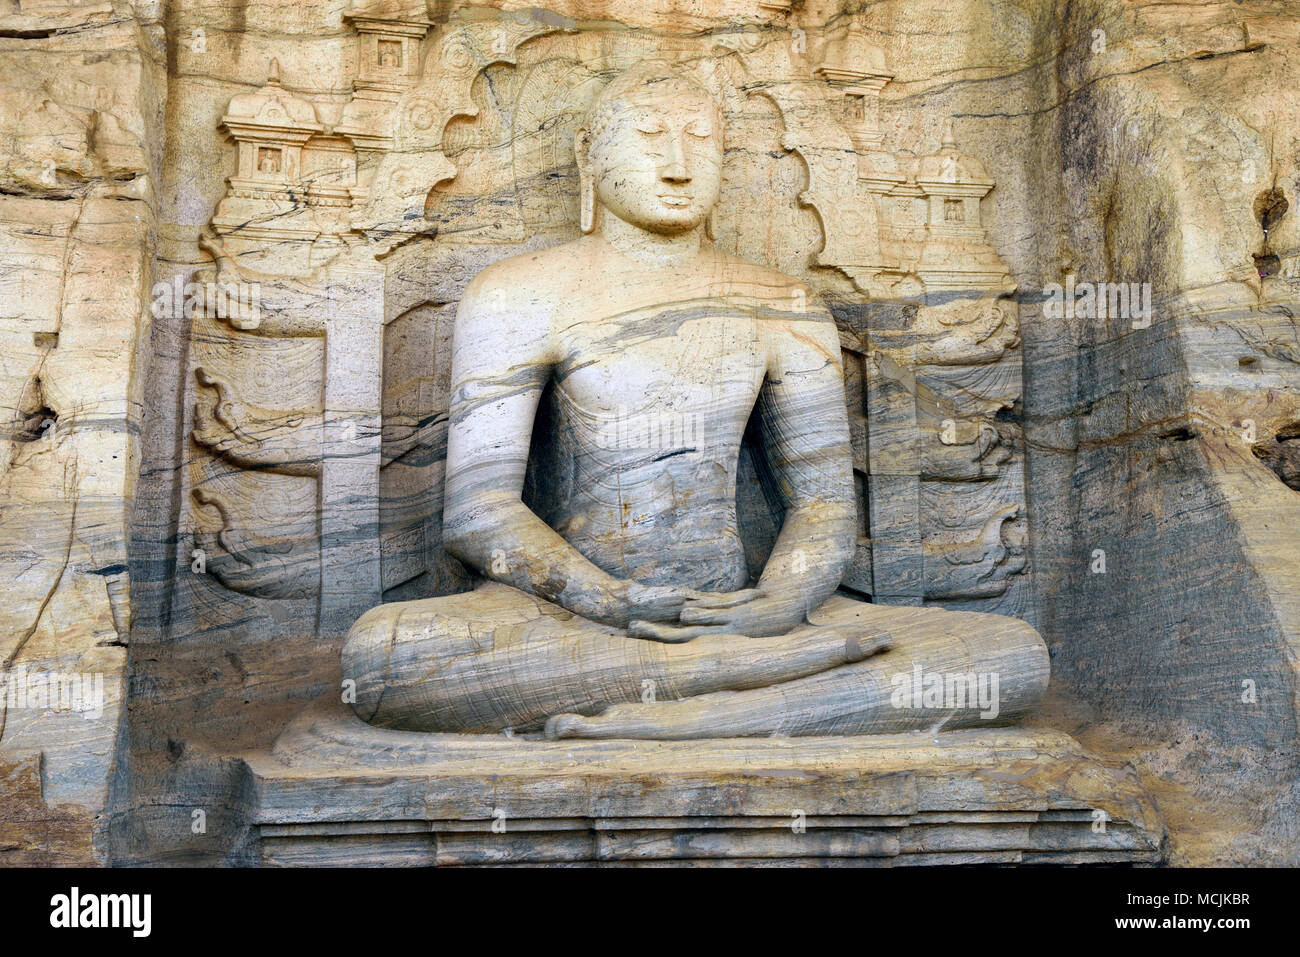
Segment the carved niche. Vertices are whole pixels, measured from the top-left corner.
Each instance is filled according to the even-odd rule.
[[[449,347],[457,301],[470,278],[497,258],[576,236],[576,180],[571,137],[589,101],[614,73],[651,54],[675,56],[715,93],[727,113],[729,146],[717,242],[805,279],[827,301],[840,326],[859,491],[860,549],[846,588],[888,603],[940,602],[1023,616],[1025,551],[1023,447],[1017,420],[1021,386],[1014,284],[987,239],[982,201],[995,186],[980,163],[959,151],[951,122],[928,144],[890,144],[879,122],[892,76],[884,52],[855,22],[799,51],[780,3],[764,30],[668,38],[575,25],[548,14],[483,11],[431,24],[419,4],[355,4],[348,15],[357,46],[352,95],[332,129],[273,63],[262,89],[233,98],[221,122],[236,143],[237,167],[202,244],[214,262],[195,278],[217,286],[259,286],[250,309],[204,302],[191,342],[188,494],[193,540],[221,587],[257,600],[315,601],[320,630],[342,633],[357,614],[379,602],[468,588],[468,575],[441,550],[441,485],[445,450]],[[754,564],[761,562],[775,525],[758,462],[748,461],[738,490]]]

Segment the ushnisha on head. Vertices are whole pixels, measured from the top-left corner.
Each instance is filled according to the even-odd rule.
[[[592,233],[598,224],[597,206],[623,221],[650,232],[671,235],[690,231],[703,224],[712,239],[711,214],[719,195],[723,155],[723,114],[717,102],[700,83],[669,63],[655,60],[642,62],[616,77],[596,98],[576,135],[575,149],[581,184],[581,231]]]

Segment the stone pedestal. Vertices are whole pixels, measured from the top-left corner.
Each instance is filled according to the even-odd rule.
[[[734,739],[685,742],[532,740],[519,737],[419,734],[371,729],[342,705],[320,700],[296,720],[269,751],[245,756],[252,827],[247,856],[249,863],[424,866],[515,864],[735,864],[881,866],[968,863],[1160,863],[1165,827],[1133,771],[1104,767],[1064,733],[1042,730],[997,729],[850,738]]]

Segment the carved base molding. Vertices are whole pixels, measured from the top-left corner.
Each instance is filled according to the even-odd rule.
[[[297,718],[270,750],[245,756],[252,826],[245,862],[278,865],[452,866],[510,864],[690,865],[881,866],[949,864],[1115,863],[1158,864],[1163,858],[1164,826],[1153,803],[1132,772],[1107,768],[1062,732],[998,729],[857,738],[737,739],[692,742],[550,741],[501,736],[425,735],[376,729],[363,724],[344,706],[321,700]]]

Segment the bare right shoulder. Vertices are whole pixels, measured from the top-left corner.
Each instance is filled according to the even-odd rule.
[[[520,303],[554,304],[571,280],[574,270],[578,268],[577,242],[571,242],[548,248],[519,254],[499,260],[478,273],[466,288],[461,302],[470,301],[512,299]]]
[[[455,336],[457,352],[474,354],[477,361],[486,363],[503,362],[513,365],[547,361],[553,348],[552,330],[557,309],[563,302],[567,279],[576,265],[571,243],[501,259],[479,272],[465,289],[458,309]]]

